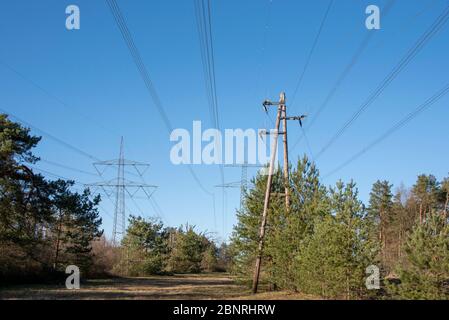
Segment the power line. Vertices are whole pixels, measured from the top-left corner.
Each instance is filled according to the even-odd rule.
[[[309,66],[312,57],[316,47],[326,21],[330,10],[333,4],[334,0],[330,0],[324,15],[320,24],[319,29],[316,35],[311,48],[307,57],[306,62],[300,75],[293,94],[292,96],[291,105],[293,106],[296,97],[301,85],[306,72]]]
[[[266,11],[264,26],[264,30],[262,40],[262,47],[260,51],[261,61],[258,66],[256,79],[255,84],[256,82],[255,90],[257,94],[258,91],[260,82],[262,75],[263,70],[265,63],[265,55],[268,37],[268,32],[270,28],[271,24],[271,16],[272,6],[273,0],[268,0],[267,13]]]
[[[391,37],[395,37],[403,35],[404,29],[408,29],[413,25],[411,24],[415,23],[418,18],[428,11],[432,9],[438,4],[439,0],[435,0],[431,1],[429,0],[424,4],[424,8],[420,9],[419,11],[402,23],[392,31],[392,33]],[[377,49],[381,47],[385,42],[385,38],[381,38],[377,43],[372,46],[372,49]],[[385,14],[384,12],[383,16],[384,18]]]
[[[84,192],[86,186],[89,188],[89,185],[85,183],[81,182],[77,180],[68,178],[40,168],[35,166],[31,165],[28,164],[27,166],[35,170],[58,179],[61,179],[67,181],[72,181],[74,184],[84,188],[84,189],[76,188],[72,188],[79,192]],[[110,195],[103,188],[103,192],[100,191],[102,190],[96,190],[91,193],[100,194],[104,194],[109,201],[110,201],[113,206],[115,205]],[[98,206],[109,216],[114,219],[114,217],[106,210],[103,208],[99,202]],[[122,220],[122,222],[118,221],[117,224],[119,226],[124,226]],[[133,212],[125,205],[125,209],[129,212]],[[137,209],[142,212],[142,216],[143,215],[143,211],[139,208]],[[131,195],[130,198],[134,201],[133,197]]]
[[[147,69],[135,44],[132,36],[127,25],[125,17],[122,13],[120,8],[115,0],[106,0],[107,4],[108,4],[115,21],[120,30],[122,37],[125,42],[135,64],[144,83],[163,122],[169,134],[172,130],[172,126],[163,106],[158,94],[154,86]]]
[[[102,161],[93,155],[75,146],[40,128],[26,121],[14,114],[0,107],[0,112],[1,112],[7,115],[11,118],[14,119],[27,127],[31,128],[35,131],[45,136],[51,140],[89,159],[97,162]],[[124,171],[127,173],[136,176],[136,174],[132,172]],[[71,168],[68,170],[74,170],[79,171],[78,169]],[[60,163],[58,166],[62,166]]]
[[[65,108],[71,112],[79,116],[84,119],[89,121],[97,127],[101,129],[110,133],[117,134],[119,133],[115,131],[108,127],[103,126],[98,120],[94,119],[87,115],[78,111],[79,108],[75,108],[66,102],[58,96],[45,88],[16,69],[0,59],[0,64],[14,73],[25,81],[39,90]]]
[[[444,25],[447,21],[449,14],[449,6],[448,6],[427,31],[421,36],[417,42],[407,53],[373,92],[369,96],[367,99],[357,110],[351,117],[324,146],[317,155],[316,159],[321,156],[324,152],[332,146],[335,142],[352,124],[382,93],[387,87],[398,75],[413,59],[431,39]]]
[[[54,166],[69,170],[87,175],[96,176],[98,176],[98,174],[82,170],[75,168],[62,164],[58,163],[53,161],[47,160],[40,158],[39,160],[40,162],[48,164]]]
[[[209,111],[211,119],[211,125],[218,130],[220,130],[220,126],[217,94],[215,68],[214,48],[213,43],[211,5],[209,0],[194,0],[196,22],[199,36],[199,39],[205,86],[209,104]],[[221,163],[219,167],[221,184],[224,184],[224,173],[223,166]],[[225,194],[223,189],[222,192],[222,215],[225,216],[225,204],[224,206]],[[215,141],[215,148],[219,147],[218,141]]]
[[[30,123],[7,111],[0,107],[0,111],[5,114],[19,122],[36,131],[39,132],[44,135],[48,138],[73,151],[83,156],[95,161],[99,161],[99,159],[90,154],[71,144],[66,142],[55,136],[35,126]]]
[[[364,154],[372,148],[387,138],[392,134],[404,126],[416,117],[422,112],[430,107],[442,98],[449,93],[449,85],[446,85],[445,87],[423,103],[395,124],[389,129],[380,136],[351,157],[340,165],[325,175],[324,178],[326,178],[334,174],[348,165]]]
[[[167,217],[164,213],[160,206],[156,200],[154,196],[150,198],[150,203],[155,211],[156,214],[161,220],[165,220],[167,224],[168,222],[169,224]]]
[[[108,5],[127,47],[143,81],[147,90],[148,91],[157,110],[169,134],[172,130],[172,126],[157,92],[154,86],[147,69],[135,44],[132,36],[127,26],[126,21],[116,1],[114,0],[106,0]],[[202,184],[189,164],[188,169],[195,181],[204,192],[209,195],[212,195]]]
[[[220,129],[218,109],[218,102],[216,90],[215,64],[214,55],[212,30],[211,23],[210,4],[208,0],[194,0],[196,21],[199,37],[200,48],[205,84],[209,105],[212,126],[218,129]]]
[[[104,163],[100,159],[82,150],[77,147],[70,144],[43,130],[27,122],[13,114],[1,108],[0,107],[0,111],[8,115],[8,116],[40,133],[75,152],[99,163]],[[74,181],[74,183],[79,185],[86,186],[86,184],[73,179],[69,179],[60,175],[54,173],[31,165],[27,165],[36,170],[59,179]],[[64,165],[51,161],[45,160],[41,161],[57,166],[70,170],[75,171],[86,174],[93,175],[94,174]],[[112,204],[115,205],[110,196],[106,191],[104,193]],[[135,174],[125,171],[127,173],[135,175]],[[101,177],[100,173],[97,174]],[[135,166],[135,163],[131,164]],[[125,208],[129,211],[129,208]]]
[[[70,105],[61,98],[55,94],[48,90],[13,67],[5,62],[0,60],[0,64],[2,65],[39,90],[64,107],[68,110],[73,112],[77,114],[81,117],[92,122],[99,128],[109,132],[119,135],[117,131],[112,130],[112,129],[99,124],[98,120],[94,120],[89,116],[85,114],[78,112],[73,111],[78,109]],[[38,130],[48,137],[52,138],[55,140],[61,140],[59,139],[54,139],[54,137],[48,133],[42,130],[35,127],[28,123],[27,125],[34,128],[37,132]],[[19,118],[6,111],[3,111],[18,119]],[[62,166],[61,164],[57,164],[53,162],[53,165]],[[41,161],[49,163],[51,161],[41,160]],[[81,152],[84,156],[88,153],[85,152]],[[135,174],[131,172],[127,172],[128,174],[135,175]],[[20,122],[26,123],[25,121],[21,120]],[[74,168],[69,168],[69,170],[74,170]]]
[[[306,131],[310,130],[310,129],[318,119],[321,114],[326,108],[331,100],[334,96],[340,86],[346,78],[352,69],[357,63],[363,53],[370,42],[375,33],[368,31],[367,35],[364,38],[358,47],[347,66],[344,69],[335,82],[325,99],[316,112],[313,112],[313,115],[310,121],[303,131],[303,135],[300,135],[299,137],[293,145],[291,150],[295,149],[301,140],[305,135]],[[385,6],[382,10],[383,18],[387,16],[394,4],[395,4],[396,0],[390,0]]]
[[[310,156],[312,160],[313,163],[314,161],[314,153],[312,149],[307,135],[303,126],[299,126],[301,127],[302,135],[304,138],[306,142],[306,145],[309,151]]]
[[[58,179],[66,180],[67,181],[71,181],[76,185],[84,186],[85,184],[74,179],[70,179],[60,175],[54,173],[44,169],[42,169],[33,165],[29,164],[27,164],[27,167],[54,177]]]
[[[142,173],[138,170],[136,166],[141,166],[145,168],[149,167],[149,164],[142,163],[125,159],[124,154],[124,145],[123,138],[122,136],[120,146],[120,151],[118,159],[103,161],[94,163],[94,166],[97,170],[100,177],[102,177],[101,171],[96,166],[117,166],[117,178],[109,181],[104,181],[88,184],[88,186],[101,187],[105,192],[107,194],[106,188],[110,188],[115,189],[116,194],[115,197],[115,206],[112,238],[115,245],[120,234],[123,236],[126,230],[126,218],[125,193],[127,193],[138,210],[143,217],[145,215],[143,211],[134,199],[134,195],[140,190],[144,192],[147,197],[150,198],[156,186],[129,181],[125,178],[125,166],[133,166],[142,178]],[[117,228],[121,219],[121,232]],[[129,188],[133,188],[134,192],[130,192]]]

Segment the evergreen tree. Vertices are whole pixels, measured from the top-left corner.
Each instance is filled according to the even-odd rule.
[[[304,241],[303,248],[296,258],[298,286],[301,291],[308,293],[318,294],[324,297],[352,299],[362,297],[367,294],[365,286],[365,271],[368,266],[376,263],[377,245],[369,235],[369,231],[372,227],[369,219],[365,219],[364,206],[358,198],[358,193],[354,183],[345,184],[338,182],[335,188],[331,188],[330,195],[330,201],[331,211],[326,216],[316,218],[314,225],[314,231]]]
[[[228,271],[230,270],[230,266],[231,264],[232,258],[230,250],[230,246],[226,243],[223,242],[218,248],[217,257],[217,271],[222,271],[220,272]]]
[[[426,218],[426,215],[429,214],[438,208],[438,201],[440,192],[438,180],[432,175],[419,175],[416,183],[413,187],[412,192],[417,203],[419,207],[419,222],[423,223]]]
[[[31,135],[29,130],[11,121],[4,115],[0,115],[0,246],[2,253],[0,260],[0,273],[10,273],[20,275],[47,273],[56,268],[60,260],[65,263],[76,264],[85,271],[89,266],[91,259],[91,241],[100,235],[99,227],[101,223],[96,207],[100,199],[89,200],[90,194],[87,190],[82,194],[73,193],[69,190],[73,186],[73,182],[60,180],[54,181],[48,181],[41,174],[36,174],[29,168],[29,164],[35,164],[39,159],[33,155],[32,150],[41,139]]]
[[[379,181],[374,183],[370,195],[368,213],[368,219],[372,219],[375,229],[378,240],[381,244],[381,251],[382,261],[386,267],[391,267],[391,254],[388,247],[389,236],[392,232],[392,223],[394,218],[393,201],[393,195],[391,190],[392,186],[388,181]]]
[[[91,201],[90,196],[91,196],[90,192],[87,188],[82,194],[76,193],[74,194],[75,202],[75,208],[70,214],[69,219],[66,224],[66,243],[65,252],[67,255],[70,262],[76,265],[82,270],[88,271],[92,264],[92,241],[98,239],[102,236],[103,232],[100,228],[102,220],[99,216],[99,212],[97,207],[100,201],[100,196],[96,195]]]
[[[449,288],[448,284],[449,274],[449,226],[446,218],[437,214],[433,214],[421,224],[417,225],[413,230],[408,239],[405,250],[407,259],[407,265],[399,269],[400,285],[391,284],[388,286],[390,294],[395,298],[406,299],[449,299]]]
[[[49,267],[46,249],[49,245],[43,229],[52,221],[52,206],[50,198],[52,190],[51,185],[40,175],[36,175],[25,164],[34,163],[39,159],[32,154],[32,150],[41,138],[30,135],[30,131],[20,125],[9,120],[6,115],[0,114],[0,248],[2,252],[0,256],[0,277],[5,273],[23,274],[32,269],[34,273]]]
[[[444,214],[447,218],[449,210],[449,177],[448,177],[444,179],[441,185],[441,187],[443,195],[443,210]]]
[[[180,273],[199,273],[201,270],[201,264],[203,260],[204,253],[211,245],[210,241],[202,234],[195,233],[194,227],[187,225],[185,231],[181,227],[176,235],[175,244],[170,254],[169,263],[169,271]]]
[[[268,241],[266,250],[271,258],[271,281],[277,288],[297,290],[295,278],[297,274],[295,266],[292,262],[301,250],[301,246],[305,237],[312,232],[315,218],[324,215],[328,209],[328,201],[326,192],[326,188],[321,185],[319,179],[319,173],[315,165],[305,156],[298,160],[296,168],[290,173],[291,181],[290,189],[291,191],[291,204],[289,212],[285,211],[285,207],[282,203],[277,211],[273,216],[271,222],[273,226],[270,241]]]
[[[169,251],[168,248],[168,232],[164,228],[162,222],[153,220],[148,221],[140,217],[130,216],[129,223],[124,237],[122,240],[122,256],[119,264],[115,269],[120,273],[132,276],[141,276],[153,274],[161,274],[165,269]]]
[[[267,175],[263,174],[259,172],[252,181],[252,187],[247,192],[245,196],[244,207],[237,212],[237,221],[232,234],[229,252],[232,257],[231,268],[231,272],[241,281],[249,282],[251,278],[257,252],[261,219],[263,211],[267,180]],[[278,195],[284,192],[282,172],[279,168],[274,172],[272,186],[272,194],[270,202],[265,240],[265,247],[269,247],[272,236],[272,231],[277,227],[276,218],[285,207],[285,202]],[[263,250],[263,258],[262,279],[271,265],[271,257],[267,250]]]
[[[201,263],[201,270],[207,272],[212,272],[216,271],[218,262],[218,257],[217,248],[211,242],[204,251]]]

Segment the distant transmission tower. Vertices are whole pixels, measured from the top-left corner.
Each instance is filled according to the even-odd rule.
[[[244,205],[244,200],[246,192],[248,189],[248,167],[263,167],[263,165],[253,164],[248,164],[246,161],[242,164],[229,164],[224,166],[227,167],[241,167],[242,169],[241,176],[241,180],[239,181],[227,183],[215,186],[215,187],[220,188],[240,188],[240,209],[241,211]]]
[[[115,189],[115,203],[113,227],[112,238],[112,242],[116,245],[121,233],[122,237],[125,233],[126,227],[126,216],[125,193],[127,193],[131,198],[134,201],[133,197],[141,190],[148,199],[150,199],[157,186],[132,181],[125,179],[125,173],[141,177],[143,181],[143,175],[150,165],[148,164],[124,159],[124,144],[122,136],[120,146],[120,151],[118,159],[97,162],[93,164],[99,175],[102,177],[107,168],[111,166],[117,166],[117,178],[110,180],[87,184],[87,186],[101,188],[109,199],[113,193],[106,189]],[[125,166],[130,166],[135,169],[136,173],[125,171]],[[120,230],[118,229],[119,225],[120,220]],[[104,170],[100,170],[101,166]]]

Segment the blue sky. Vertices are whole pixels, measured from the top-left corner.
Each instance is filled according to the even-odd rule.
[[[46,1],[17,1],[4,2],[0,15],[0,37],[3,45],[0,54],[0,108],[13,113],[24,120],[103,160],[118,158],[120,136],[125,136],[125,158],[152,164],[145,176],[146,182],[160,186],[155,195],[167,224],[176,225],[188,222],[221,238],[228,236],[235,221],[235,210],[239,201],[239,189],[227,189],[227,203],[222,203],[220,190],[213,187],[221,182],[217,166],[198,165],[193,168],[207,189],[216,194],[216,215],[212,207],[212,198],[200,189],[184,166],[173,166],[168,155],[173,144],[133,63],[105,1],[100,0]],[[212,0],[212,14],[218,103],[221,128],[267,128],[271,123],[262,111],[261,102],[266,98],[277,99],[280,91],[292,94],[328,4],[328,0],[310,1],[263,0]],[[369,44],[316,123],[307,134],[312,150],[315,154],[359,107],[449,3],[445,0],[397,0],[390,13],[381,20],[381,30],[368,31],[365,27],[365,9],[370,3],[383,7],[387,1],[336,0],[330,11],[294,105],[289,105],[290,114],[307,113],[312,117],[368,32],[374,32]],[[165,108],[175,128],[191,128],[193,120],[203,120],[203,128],[210,125],[193,1],[131,1],[117,0]],[[448,174],[449,152],[445,145],[448,136],[449,100],[446,96],[399,131],[342,170],[326,179],[324,184],[332,184],[338,179],[356,179],[361,197],[366,202],[372,183],[377,179],[387,179],[396,186],[413,184],[417,174],[430,172],[440,178]],[[445,25],[382,94],[317,162],[322,174],[330,171],[377,137],[413,109],[449,83],[449,25]],[[92,161],[45,137],[35,152],[42,158],[93,173]],[[98,181],[97,177],[41,163],[39,168],[82,182]],[[81,30],[69,31],[65,28],[65,8],[71,4],[79,5],[81,12]],[[225,168],[225,181],[237,181],[240,177],[239,168]],[[289,132],[290,146],[300,136],[300,128],[292,123]],[[303,141],[289,156],[292,160],[309,151]],[[102,211],[106,234],[111,233],[112,218]],[[152,216],[155,210],[145,200],[138,200],[138,205]],[[111,215],[113,206],[105,200],[102,207]],[[132,202],[127,202],[131,211],[139,212]],[[23,77],[45,89],[45,93]],[[65,105],[55,100],[48,93],[58,97]],[[5,64],[19,72],[12,72]]]

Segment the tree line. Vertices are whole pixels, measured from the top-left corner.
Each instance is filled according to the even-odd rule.
[[[31,168],[40,160],[32,152],[42,138],[31,135],[30,130],[10,120],[7,115],[0,114],[0,282],[21,282],[59,280],[65,277],[65,268],[69,265],[75,265],[80,268],[83,278],[117,275],[136,276],[181,272],[193,273],[198,272],[224,270],[226,245],[219,247],[204,233],[197,232],[193,226],[174,228],[164,227],[160,221],[131,216],[121,243],[113,244],[104,237],[98,206],[101,200],[100,195],[94,195],[87,187],[75,192],[75,181],[60,179],[51,181]]]
[[[325,186],[321,181],[319,171],[314,163],[304,157],[290,167],[289,189],[291,194],[290,209],[286,210],[283,196],[284,180],[279,169],[274,175],[263,258],[262,283],[273,290],[291,290],[329,298],[363,299],[368,298],[449,299],[449,177],[440,181],[432,175],[419,175],[414,185],[409,188],[402,186],[395,188],[387,181],[378,181],[373,185],[367,206],[361,202],[355,182],[338,182],[333,186]],[[125,235],[119,245],[110,244],[104,237],[98,207],[101,198],[85,188],[75,193],[75,181],[49,180],[31,168],[39,159],[32,152],[42,138],[31,135],[30,130],[8,119],[7,115],[0,115],[0,281],[38,281],[62,274],[67,265],[77,265],[85,277],[115,275],[139,276],[185,272],[231,271],[240,281],[250,282],[257,250],[258,236],[267,178],[259,174],[254,177],[250,189],[246,191],[244,205],[237,213],[238,220],[229,243],[218,246],[208,234],[196,231],[194,226],[166,227],[159,221],[131,215]],[[368,266],[376,266],[380,269],[381,290],[370,290],[365,286]]]
[[[0,281],[7,281],[21,280],[25,281],[47,277],[64,271],[67,265],[76,265],[85,273],[91,272],[94,265],[91,241],[102,236],[101,223],[97,206],[100,200],[99,196],[92,196],[89,190],[85,189],[81,192],[72,192],[74,182],[60,179],[51,181],[30,169],[30,165],[38,162],[39,158],[32,154],[32,149],[40,142],[40,137],[32,136],[29,129],[23,127],[17,123],[10,121],[6,115],[0,115],[0,273]]]
[[[114,272],[118,274],[130,276],[143,276],[157,274],[190,273],[225,271],[228,261],[226,244],[222,244],[219,248],[210,238],[206,233],[197,232],[194,226],[187,225],[178,228],[168,227],[164,227],[163,223],[157,220],[131,216],[129,222],[125,235],[121,242],[120,257],[114,267]]]
[[[297,162],[290,175],[291,205],[290,210],[286,210],[283,196],[284,180],[280,169],[273,175],[272,199],[269,208],[267,230],[263,255],[262,278],[264,284],[273,290],[280,289],[296,291],[327,298],[356,299],[376,298],[423,299],[449,299],[449,229],[447,216],[449,200],[449,178],[439,181],[433,175],[419,175],[415,184],[409,189],[402,186],[393,191],[393,186],[387,181],[374,182],[367,207],[360,201],[356,185],[352,180],[346,183],[339,181],[333,186],[327,187],[322,184],[317,167],[305,157]],[[238,221],[234,228],[230,246],[231,270],[242,281],[250,282],[257,251],[259,226],[267,180],[266,176],[258,174],[252,181],[252,187],[245,193],[245,206],[237,213]],[[381,290],[370,290],[366,287],[367,271],[368,266],[379,267]]]

